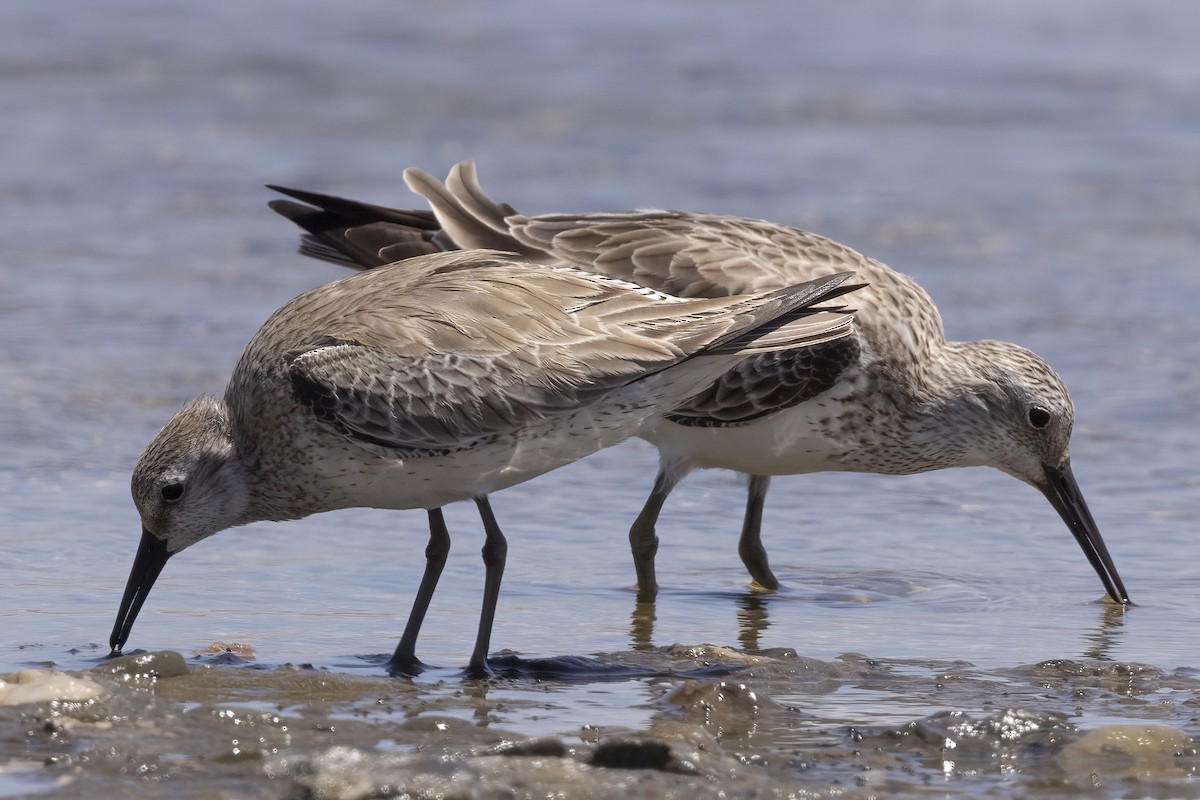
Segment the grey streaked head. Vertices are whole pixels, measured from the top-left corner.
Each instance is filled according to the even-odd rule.
[[[142,522],[142,534],[110,639],[113,655],[120,652],[149,592],[169,557],[191,545],[244,520],[249,493],[243,468],[235,453],[227,405],[206,395],[187,403],[151,442],[134,469],[131,491]]]
[[[979,382],[968,389],[967,401],[978,405],[979,416],[972,420],[975,426],[974,445],[980,452],[967,455],[1039,488],[1044,485],[1043,468],[1047,465],[1059,468],[1069,460],[1070,439],[1074,422],[1074,407],[1065,384],[1048,364],[1031,351],[1007,342],[980,341],[970,343],[971,362]]]
[[[1074,421],[1074,407],[1064,383],[1051,367],[1034,353],[1008,342],[981,341],[947,346],[957,352],[957,362],[969,372],[957,387],[956,398],[946,412],[953,418],[946,427],[959,439],[961,466],[991,465],[1037,488],[1049,500],[1074,535],[1110,595],[1116,602],[1129,602],[1127,594],[1073,475],[1070,460],[1070,442]]]
[[[157,435],[144,452],[133,472],[131,491],[145,530],[163,540],[172,554],[237,523],[244,513],[247,503],[247,487],[241,465],[234,453],[228,407],[211,396],[202,396],[186,404]]]

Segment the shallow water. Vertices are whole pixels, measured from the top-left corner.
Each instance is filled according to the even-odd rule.
[[[5,120],[0,199],[6,211],[0,289],[0,627],[0,755],[0,796],[360,797],[396,794],[623,796],[1196,796],[1200,728],[1200,559],[1196,559],[1200,197],[1199,9],[1171,3],[835,4],[758,3],[753,14],[728,3],[490,4],[463,2],[326,4],[63,1],[1,10],[0,108]],[[1000,474],[976,469],[899,478],[827,474],[774,480],[764,532],[783,591],[750,594],[734,551],[744,486],[730,473],[694,474],[670,500],[660,527],[660,600],[639,608],[624,536],[655,471],[653,449],[630,442],[492,498],[511,547],[493,642],[503,675],[483,683],[462,680],[482,584],[479,522],[470,506],[447,509],[455,544],[418,650],[434,668],[412,681],[386,679],[379,663],[395,644],[422,567],[423,514],[357,510],[227,532],[171,561],[135,627],[129,646],[153,652],[148,664],[104,661],[106,641],[138,536],[127,476],[143,446],[186,398],[218,391],[254,329],[286,299],[341,272],[294,255],[295,231],[265,208],[267,181],[404,205],[401,169],[417,164],[440,174],[459,157],[478,158],[485,187],[528,212],[661,206],[740,213],[789,222],[830,235],[915,276],[939,303],[952,338],[1006,338],[1038,350],[1068,380],[1079,412],[1072,461],[1135,605],[1113,608],[1062,523],[1037,493]],[[95,683],[82,700],[49,670]]]

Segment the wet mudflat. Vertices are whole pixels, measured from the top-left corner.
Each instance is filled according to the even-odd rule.
[[[1200,419],[1200,159],[1194,134],[1200,127],[1200,11],[1184,4],[1094,2],[760,4],[567,4],[553,15],[536,3],[326,4],[67,0],[5,8],[3,19],[0,318],[0,797],[176,797],[1188,797],[1200,795],[1195,748],[1200,734],[1200,556],[1198,552]],[[655,474],[654,450],[634,441],[492,497],[511,546],[494,636],[496,679],[462,679],[482,590],[479,520],[469,506],[446,509],[454,545],[417,652],[433,668],[412,680],[387,678],[381,664],[396,642],[423,567],[424,514],[355,510],[226,532],[171,561],[132,633],[129,660],[105,661],[106,643],[139,533],[127,481],[140,450],[185,400],[221,389],[246,340],[288,298],[342,273],[294,254],[295,230],[265,208],[270,181],[403,206],[402,168],[416,164],[439,174],[463,157],[477,158],[486,189],[527,212],[669,207],[766,217],[829,235],[916,277],[940,306],[951,339],[1002,338],[1033,348],[1063,375],[1078,408],[1071,462],[1135,604],[1113,608],[1062,522],[1036,492],[999,473],[971,470],[904,477],[817,475],[774,480],[763,532],[782,591],[751,594],[735,553],[744,485],[729,473],[694,474],[673,494],[660,522],[659,603],[638,607],[625,535]]]
[[[945,796],[1052,797],[1099,790],[1107,794],[1192,796],[1200,756],[1193,744],[1200,680],[1192,669],[1166,672],[1150,666],[1089,659],[1059,660],[990,671],[958,662],[873,659],[855,654],[824,662],[781,649],[749,653],[714,646],[674,646],[580,658],[538,659],[496,658],[502,678],[466,683],[451,671],[435,670],[411,682],[304,666],[256,667],[232,652],[187,658],[170,651],[127,656],[68,679],[60,674],[29,670],[4,689],[32,701],[0,710],[10,737],[4,791],[50,790],[60,797],[91,797],[118,790],[126,796],[216,797],[541,797],[546,795],[661,797],[805,797]]]

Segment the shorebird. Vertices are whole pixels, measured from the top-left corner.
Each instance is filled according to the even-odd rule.
[[[444,184],[418,168],[405,171],[407,186],[427,200],[433,211],[406,211],[275,186],[269,187],[303,202],[275,200],[271,206],[306,230],[301,249],[306,254],[363,270],[414,253],[483,246],[513,252],[538,263],[566,263],[682,297],[713,297],[761,291],[850,269],[868,285],[855,295],[855,334],[803,351],[758,355],[741,363],[682,407],[643,430],[641,435],[660,449],[660,467],[651,493],[629,532],[641,601],[652,601],[657,591],[654,561],[658,546],[655,525],[665,500],[684,475],[696,468],[727,468],[748,475],[748,496],[738,551],[757,589],[779,588],[761,541],[761,517],[770,476],[832,471],[908,474],[953,467],[992,466],[1040,490],[1064,520],[1114,602],[1127,603],[1129,598],[1072,472],[1068,449],[1075,411],[1065,384],[1047,363],[1027,349],[1004,341],[947,342],[938,310],[926,292],[909,277],[826,237],[781,224],[714,214],[661,211],[526,216],[490,199],[480,187],[473,162],[456,164]]]
[[[282,521],[346,507],[428,510],[430,533],[425,572],[404,633],[388,665],[391,672],[413,674],[422,667],[415,654],[416,639],[449,549],[449,536],[439,507],[459,500],[475,500],[484,522],[485,595],[469,674],[487,674],[486,658],[507,546],[486,496],[626,439],[655,415],[671,410],[748,354],[819,344],[848,335],[852,317],[840,306],[820,306],[853,288],[842,274],[751,297],[685,300],[573,268],[548,269],[508,254],[477,250],[428,255],[338,280],[295,298],[270,317],[248,344],[229,381],[223,400],[203,396],[188,403],[156,436],[134,468],[131,491],[143,525],[141,539],[112,632],[112,653],[119,653],[148,594],[169,557],[226,528],[263,520]]]

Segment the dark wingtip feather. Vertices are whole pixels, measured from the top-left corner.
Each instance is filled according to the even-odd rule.
[[[307,232],[301,239],[300,252],[304,255],[348,267],[362,269],[372,268],[413,256],[443,249],[434,240],[440,228],[432,212],[416,210],[412,211],[386,208],[328,195],[269,184],[268,188],[295,199],[272,199],[267,206]]]
[[[325,212],[328,219],[336,219],[338,224],[344,226],[360,225],[372,222],[390,222],[421,230],[432,231],[440,230],[440,226],[432,212],[418,209],[398,209],[375,205],[331,195],[290,188],[267,183],[267,188],[311,206],[309,213]],[[278,208],[277,204],[283,208],[293,209],[297,205],[288,201],[274,200],[268,203],[269,207],[290,218],[294,218]]]

